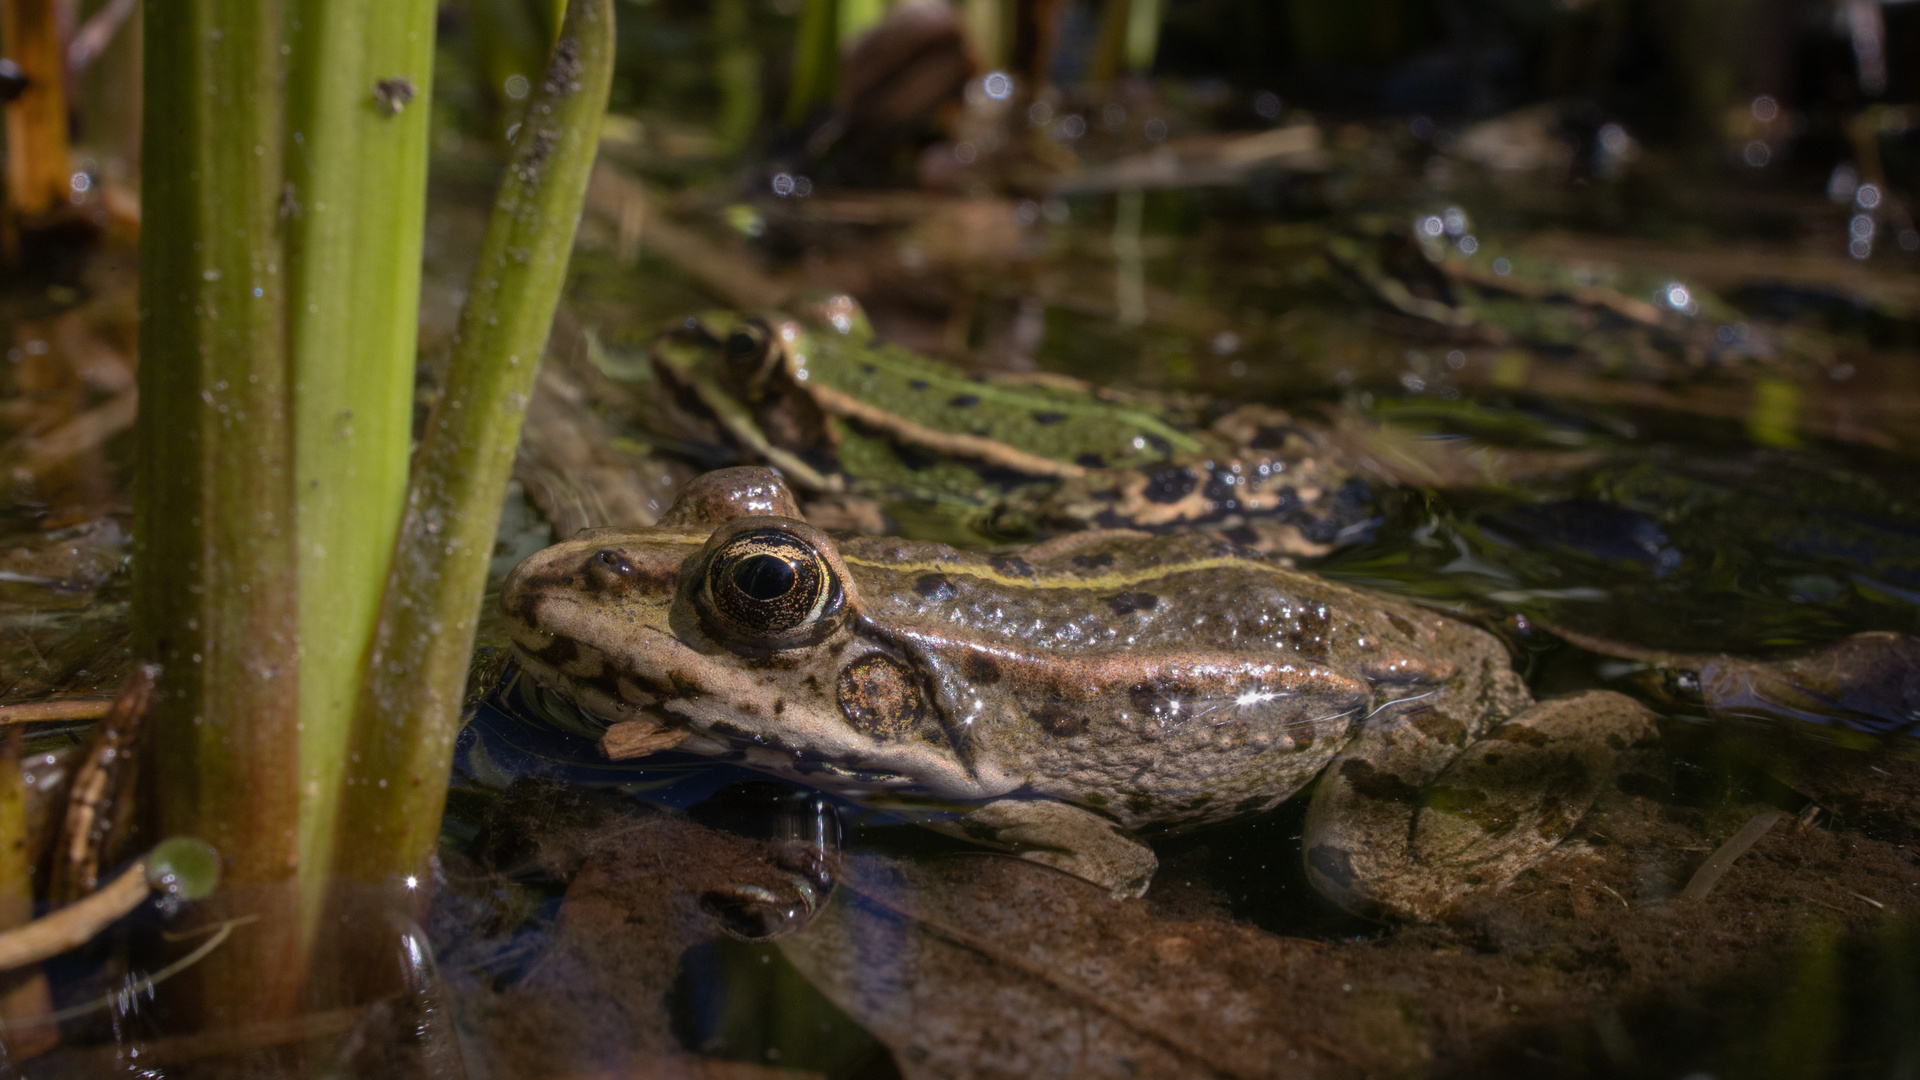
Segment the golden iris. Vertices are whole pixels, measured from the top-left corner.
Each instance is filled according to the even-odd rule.
[[[732,627],[753,635],[780,635],[809,624],[821,615],[831,594],[831,574],[818,553],[803,540],[779,529],[763,529],[744,533],[730,540],[710,561],[705,578],[713,610]]]

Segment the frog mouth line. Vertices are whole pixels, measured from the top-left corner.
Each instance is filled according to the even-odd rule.
[[[668,729],[688,733],[680,748],[696,753],[706,753],[760,770],[797,779],[814,786],[834,786],[853,785],[859,788],[883,787],[892,788],[918,786],[898,773],[865,768],[849,763],[816,756],[767,735],[743,734],[714,728],[696,729],[685,720],[657,708],[646,708],[648,718]]]
[[[895,791],[919,787],[899,773],[862,768],[855,765],[807,756],[804,752],[768,740],[720,731],[695,729],[686,719],[656,706],[633,708],[645,717],[614,717],[592,708],[540,678],[545,665],[525,656],[519,658],[524,675],[530,676],[544,699],[537,703],[536,716],[569,733],[599,743],[614,726],[622,724],[650,724],[659,731],[681,735],[681,740],[666,748],[741,764],[757,770],[791,777],[813,786],[883,788]]]

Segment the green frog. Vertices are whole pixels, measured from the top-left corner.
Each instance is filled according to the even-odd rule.
[[[1756,321],[1696,281],[1684,281],[1648,265],[1617,264],[1605,257],[1545,256],[1471,234],[1466,212],[1456,205],[1441,213],[1415,215],[1411,224],[1385,215],[1361,215],[1339,231],[1300,227],[1276,234],[1277,246],[1293,248],[1297,264],[1316,263],[1364,289],[1378,305],[1400,317],[1403,331],[1438,333],[1464,344],[1528,349],[1581,362],[1610,372],[1654,381],[1695,377],[1702,373],[1747,369],[1786,375],[1824,374],[1836,360],[1832,338],[1807,326]]]
[[[710,472],[689,483],[656,528],[588,531],[525,559],[506,581],[501,603],[519,661],[532,678],[596,715],[654,735],[650,748],[675,745],[854,797],[922,807],[933,826],[1096,882],[1121,898],[1144,893],[1157,865],[1141,833],[1198,826],[1265,811],[1312,786],[1303,847],[1310,881],[1344,908],[1375,919],[1444,920],[1470,895],[1502,887],[1566,837],[1609,776],[1617,752],[1655,737],[1654,717],[1628,697],[1604,691],[1534,702],[1494,636],[1432,610],[1329,582],[1215,534],[1094,529],[992,554],[888,537],[829,535],[803,520],[792,491],[769,469],[749,467]]]
[[[1240,541],[1270,552],[1315,557],[1365,532],[1372,515],[1372,495],[1323,431],[1274,408],[1248,405],[1209,415],[1207,405],[1180,399],[1130,397],[1053,375],[982,377],[877,340],[855,300],[837,295],[801,306],[799,317],[747,317],[724,311],[697,316],[655,342],[653,376],[671,391],[678,427],[725,459],[771,464],[813,504],[848,493],[876,500],[901,516],[951,525],[915,530],[978,541],[1105,527],[1169,530],[1203,524],[1241,530]]]

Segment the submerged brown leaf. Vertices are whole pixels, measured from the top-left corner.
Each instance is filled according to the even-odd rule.
[[[1782,827],[1757,837],[1706,898],[1676,895],[1708,853],[1768,806],[1733,807],[1713,819],[1652,794],[1674,789],[1674,768],[1662,749],[1628,753],[1619,778],[1569,842],[1513,885],[1443,927],[1404,927],[1316,942],[1280,936],[1231,916],[1182,879],[1193,865],[1170,859],[1148,900],[1116,902],[1079,880],[1020,860],[985,855],[910,862],[868,856],[850,861],[833,904],[805,931],[778,943],[783,953],[821,992],[884,1043],[908,1077],[1509,1075],[1516,1064],[1599,1051],[1607,1039],[1629,1056],[1683,1003],[1708,995],[1767,998],[1810,922],[1836,913],[1857,932],[1898,904],[1912,867],[1901,847],[1854,832]],[[1852,755],[1892,814],[1914,818],[1907,771],[1875,773]],[[1702,1045],[1747,1038],[1736,1029],[1697,1024],[1684,1039]]]
[[[568,1076],[754,1076],[778,1073],[733,1072],[683,1053],[671,1027],[667,998],[688,948],[720,937],[720,923],[702,907],[702,898],[718,890],[792,890],[792,876],[778,868],[775,846],[644,807],[617,791],[574,788],[555,780],[524,778],[502,797],[472,848],[472,858],[443,849],[451,896],[441,904],[441,964],[495,1078]],[[562,889],[557,912],[540,916],[541,896]]]
[[[1337,986],[1345,965],[1318,943],[1279,937],[1229,921],[1159,919],[1148,904],[1111,900],[1104,891],[1064,874],[1023,861],[980,855],[927,864],[865,858],[852,863],[834,904],[809,930],[781,942],[782,951],[819,989],[891,1047],[903,1071],[912,1076],[1304,1076],[1387,1067],[1421,1058],[1418,1030],[1400,1020],[1391,996],[1341,999]],[[1328,1037],[1353,1021],[1379,1026],[1382,1039],[1344,1043]]]

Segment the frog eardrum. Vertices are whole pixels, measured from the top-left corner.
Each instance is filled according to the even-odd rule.
[[[838,628],[848,607],[846,575],[830,545],[809,526],[782,518],[744,518],[715,533],[706,546],[701,569],[692,584],[695,607],[711,633],[728,644],[753,649],[780,649],[815,643]]]

